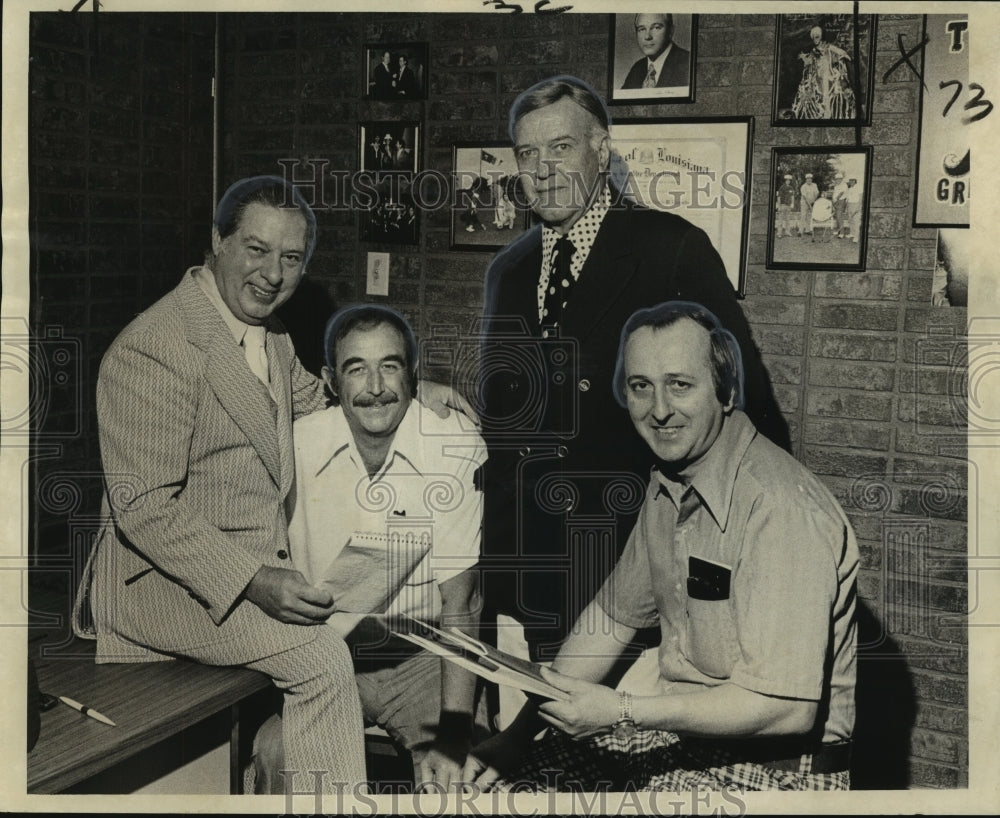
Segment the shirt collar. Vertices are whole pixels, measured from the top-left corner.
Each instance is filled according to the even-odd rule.
[[[242,343],[250,326],[236,317],[225,303],[219,290],[212,271],[206,266],[193,267],[190,272],[211,302],[216,308],[238,345]]]
[[[747,449],[757,434],[757,430],[747,416],[740,410],[733,410],[725,419],[718,437],[704,457],[683,472],[688,484],[696,493],[720,529],[725,532],[737,475]],[[687,486],[657,469],[656,476],[664,489],[678,507]]]
[[[666,49],[654,60],[649,60],[647,57],[647,70],[650,63],[654,66],[657,80],[658,82],[665,60],[671,51],[674,43],[671,41]]]
[[[573,266],[576,269],[583,264],[593,245],[598,230],[610,208],[611,200],[610,190],[605,177],[602,183],[602,189],[592,204],[565,235],[574,245]],[[543,266],[550,266],[553,247],[561,235],[553,228],[543,224],[542,234],[543,246]]]
[[[419,423],[420,405],[414,398],[396,430],[393,440],[382,466],[374,479],[379,479],[391,464],[397,454],[411,464],[415,470],[422,474],[427,472],[423,449],[420,444],[421,438]],[[329,427],[328,434],[322,439],[328,455],[320,461],[316,470],[317,475],[323,472],[334,460],[345,455],[353,458],[360,468],[363,461],[358,451],[351,431],[342,407],[338,405],[327,408]]]

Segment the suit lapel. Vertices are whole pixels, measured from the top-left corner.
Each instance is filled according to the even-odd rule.
[[[531,242],[519,257],[502,270],[501,301],[495,307],[494,316],[520,316],[525,318],[529,335],[538,336],[540,328],[538,314],[537,291],[541,269],[542,255],[541,227],[537,226],[522,240]]]
[[[564,329],[567,336],[585,338],[628,287],[637,270],[637,259],[632,256],[630,229],[631,207],[620,204],[612,206],[605,217],[564,312]]]
[[[250,369],[240,347],[236,345],[226,324],[193,277],[188,273],[176,290],[184,313],[189,342],[206,353],[207,363],[205,373],[206,381],[233,422],[241,429],[257,452],[275,483],[281,485],[281,464],[276,429],[278,410],[265,387]]]

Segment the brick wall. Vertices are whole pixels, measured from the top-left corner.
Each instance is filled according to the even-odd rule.
[[[862,547],[857,785],[964,787],[968,782],[965,610],[966,474],[964,427],[955,426],[954,410],[964,418],[964,379],[946,366],[967,323],[964,309],[929,307],[936,231],[911,228],[918,85],[904,69],[880,80],[895,58],[897,33],[914,43],[921,33],[918,16],[880,15],[873,124],[862,135],[875,148],[867,272],[766,271],[764,264],[772,146],[850,144],[853,129],[770,128],[775,17],[769,15],[701,16],[696,104],[614,107],[615,118],[753,114],[756,118],[749,260],[744,306],[791,429],[795,454],[829,484],[852,519]],[[192,89],[211,72],[210,23],[195,15],[115,15],[102,15],[100,34],[46,14],[33,23],[31,161],[35,330],[54,322],[82,342],[82,433],[65,442],[59,469],[99,470],[91,399],[97,362],[108,342],[135,312],[153,302],[205,248],[210,176],[206,104]],[[605,92],[608,18],[603,15],[247,14],[222,16],[223,184],[250,173],[281,171],[277,159],[329,160],[329,170],[357,168],[357,122],[368,119],[417,119],[424,125],[423,167],[449,172],[454,141],[504,139],[508,107],[518,92],[544,76],[570,71]],[[361,243],[355,213],[320,211],[320,245],[306,282],[284,311],[307,365],[317,366],[319,328],[332,308],[364,299],[365,254],[373,249],[392,252],[390,303],[405,312],[423,336],[445,325],[466,331],[479,312],[487,253],[449,252],[449,219],[445,211],[426,214],[417,247]],[[429,99],[394,105],[361,100],[363,43],[428,41],[431,55]],[[39,539],[63,549],[67,512],[51,501],[38,515]]]
[[[764,267],[772,146],[851,144],[854,129],[783,129],[770,127],[775,19],[772,15],[700,16],[696,104],[613,107],[614,118],[754,114],[756,127],[746,311],[791,430],[796,455],[828,483],[848,512],[861,542],[863,565],[860,581],[862,643],[856,785],[961,787],[967,783],[966,650],[961,615],[968,605],[962,559],[966,549],[966,463],[964,457],[940,457],[941,444],[963,445],[965,429],[954,426],[953,408],[964,414],[963,385],[946,367],[919,366],[931,327],[964,333],[965,310],[929,307],[936,230],[911,228],[919,87],[906,69],[880,80],[896,57],[896,34],[919,40],[919,17],[883,14],[879,20],[873,124],[863,130],[863,143],[875,145],[867,269],[865,273],[769,271]],[[329,160],[329,169],[357,169],[357,123],[367,119],[418,119],[425,125],[423,167],[448,173],[454,141],[504,139],[508,107],[519,91],[545,76],[568,71],[606,92],[608,18],[600,15],[261,15],[227,17],[225,39],[226,128],[222,168],[227,179],[276,168],[276,159]],[[481,307],[483,273],[491,254],[449,251],[448,213],[426,213],[418,247],[361,243],[352,213],[320,213],[321,237],[307,298],[319,323],[318,295],[326,308],[364,300],[365,253],[374,249],[392,252],[389,303],[405,312],[422,334],[450,324],[465,332]],[[362,100],[363,43],[410,41],[430,43],[430,87],[427,101],[391,104]],[[316,328],[301,336],[305,343],[317,343]]]
[[[125,324],[174,285],[185,268],[199,261],[208,247],[212,208],[212,131],[213,15],[59,14],[35,13],[31,17],[29,138],[32,334],[38,340],[33,405],[48,395],[47,411],[34,418],[32,548],[45,572],[37,571],[33,579],[65,590],[74,542],[78,555],[94,531],[101,488],[94,396],[100,356]]]

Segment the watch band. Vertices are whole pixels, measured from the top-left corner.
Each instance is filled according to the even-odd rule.
[[[632,714],[632,693],[622,690],[619,695],[619,721],[634,721]]]
[[[638,729],[632,714],[632,697],[630,693],[626,691],[619,691],[619,718],[611,728],[613,734],[616,739],[627,742],[631,740],[636,734]]]

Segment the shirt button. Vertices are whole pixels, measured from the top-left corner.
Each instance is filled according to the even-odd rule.
[[[563,445],[557,446],[556,452],[557,456],[561,458],[568,456],[569,451],[567,447]]]
[[[525,446],[518,449],[518,454],[522,457],[526,457],[530,455],[531,451],[530,447]]]
[[[591,386],[589,379],[584,378],[579,381],[578,385],[579,391],[584,392],[588,392]]]
[[[548,330],[543,330],[542,333],[542,338],[544,339],[548,339],[550,335],[550,331]]]
[[[283,549],[279,549],[277,552],[277,557],[282,560],[286,560],[289,556],[287,550]]]

